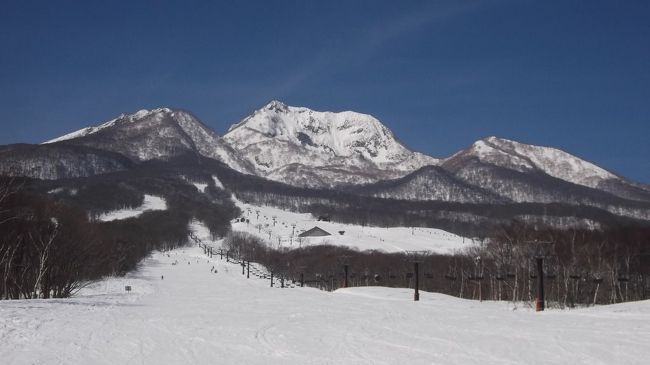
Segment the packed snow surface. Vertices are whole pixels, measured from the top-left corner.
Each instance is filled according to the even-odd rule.
[[[162,198],[156,196],[150,195],[145,195],[143,204],[139,207],[135,208],[127,208],[105,213],[96,218],[101,221],[108,221],[119,220],[136,217],[140,215],[146,211],[159,210],[166,210],[167,208],[166,201]]]
[[[272,207],[247,204],[234,200],[243,212],[243,217],[249,221],[232,223],[232,230],[246,232],[257,236],[266,241],[272,247],[296,248],[313,245],[326,244],[356,248],[360,250],[379,250],[387,252],[402,252],[412,250],[426,250],[437,253],[450,254],[460,251],[474,244],[472,239],[462,237],[439,229],[416,227],[381,227],[365,226],[322,221],[310,214],[306,214],[291,212]],[[317,237],[299,237],[299,234],[316,227],[321,228],[332,235]]]
[[[650,301],[574,310],[534,312],[525,308],[514,310],[512,304],[500,302],[476,302],[433,293],[422,293],[420,302],[412,302],[412,290],[369,287],[344,289],[331,293],[309,288],[270,288],[268,280],[242,276],[239,265],[205,257],[197,246],[153,255],[143,262],[140,270],[123,278],[112,278],[90,285],[72,299],[0,301],[0,358],[3,364],[400,364],[645,364],[650,354]],[[125,285],[131,286],[133,291],[125,292]]]

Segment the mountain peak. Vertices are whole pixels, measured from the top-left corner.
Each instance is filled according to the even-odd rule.
[[[400,176],[423,166],[438,163],[436,159],[411,151],[396,140],[391,131],[378,120],[370,115],[348,111],[339,112],[315,111],[307,108],[289,106],[277,100],[273,100],[230,128],[224,137],[228,143],[245,156],[258,171],[260,175],[274,178],[278,171],[285,171],[287,166],[294,165],[306,166],[313,168],[335,169],[352,178],[352,171],[390,171],[395,176]],[[285,176],[278,176],[277,180],[285,180]]]
[[[42,144],[47,144],[83,137],[93,134],[121,123],[132,123],[137,122],[154,115],[161,115],[174,113],[173,109],[165,107],[158,107],[160,108],[148,109],[142,109],[133,113],[123,113],[113,119],[104,122],[98,125],[84,128],[44,142]]]
[[[476,157],[482,162],[523,172],[535,170],[543,172],[551,176],[580,185],[597,188],[603,180],[618,178],[617,176],[608,171],[557,148],[526,144],[507,139],[491,136],[474,142],[470,148],[460,152],[447,160],[451,160],[460,155],[468,155]]]
[[[284,111],[288,110],[289,106],[284,103],[280,101],[276,100],[271,100],[270,102],[265,105],[262,109],[269,110]]]
[[[222,161],[240,172],[246,172],[250,170],[247,162],[240,158],[234,150],[215,133],[189,112],[183,110],[164,107],[150,109],[142,109],[134,113],[124,114],[96,126],[88,127],[45,142],[46,144],[64,141],[69,144],[98,148],[119,153],[134,161],[145,161],[153,159],[166,159],[184,153],[191,152]]]

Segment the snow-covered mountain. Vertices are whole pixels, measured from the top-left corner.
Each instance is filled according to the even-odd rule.
[[[278,101],[272,101],[231,127],[222,138],[187,111],[165,108],[138,111],[132,114],[125,114],[95,126],[85,128],[45,142],[49,145],[75,145],[118,153],[136,162],[173,157],[179,154],[191,152],[219,160],[238,171],[297,186],[322,188],[340,185],[366,184],[403,178],[425,166],[439,166],[450,172],[461,182],[491,191],[513,201],[547,201],[561,195],[545,193],[544,197],[534,196],[540,189],[523,189],[529,179],[517,182],[498,183],[504,179],[502,171],[496,177],[484,172],[494,166],[513,172],[519,181],[524,174],[535,180],[542,174],[570,183],[606,192],[622,198],[650,202],[650,187],[629,181],[595,165],[556,148],[530,145],[495,137],[490,137],[474,142],[470,147],[442,160],[410,150],[397,140],[391,131],[373,116],[354,112],[321,112],[302,107],[292,107]],[[435,199],[455,190],[428,175],[408,180],[411,192],[397,194],[419,196],[415,191],[428,192],[422,199]],[[426,188],[413,186],[427,183]],[[516,185],[519,189],[504,188]],[[544,191],[555,188],[545,186]],[[454,194],[447,199],[456,200]]]
[[[545,175],[574,184],[603,191],[626,199],[650,201],[650,189],[645,185],[631,182],[615,174],[559,149],[520,143],[515,141],[494,137],[489,137],[475,142],[468,148],[459,152],[444,160],[442,167],[449,171],[455,172],[456,176],[470,183],[482,186],[489,185],[488,173],[477,173],[487,167],[494,166],[512,171],[511,175],[521,176],[521,174],[532,176],[537,180],[548,180],[539,174]],[[533,201],[538,199],[510,196],[514,201]],[[517,190],[513,191],[506,188],[505,194],[516,194]]]
[[[617,178],[617,176],[591,163],[558,149],[525,144],[510,140],[494,137],[490,137],[477,141],[467,149],[456,154],[447,160],[452,160],[459,157],[473,156],[482,162],[522,172],[541,171],[549,175],[572,183],[595,188],[604,180]]]
[[[88,127],[45,142],[45,144],[61,144],[85,146],[119,153],[137,162],[155,159],[166,159],[183,153],[192,152],[222,161],[234,169],[243,172],[251,172],[251,166],[219,136],[190,113],[182,110],[176,110],[168,108],[157,108],[150,110],[141,110],[132,114],[123,114],[116,118],[93,127]]]
[[[439,164],[439,160],[417,152],[412,151],[397,141],[392,132],[375,118],[369,115],[349,111],[336,113],[315,111],[307,108],[288,106],[278,101],[272,101],[230,128],[224,139],[246,159],[254,167],[256,174],[271,179],[296,185],[317,187],[332,186],[343,183],[365,183],[403,176],[423,166]],[[313,176],[307,180],[304,176]]]
[[[412,200],[429,200],[466,203],[556,203],[597,207],[613,213],[646,219],[650,216],[650,186],[635,183],[559,149],[525,144],[495,137],[485,138],[449,157],[441,160],[410,150],[396,139],[392,132],[373,116],[354,112],[321,112],[302,107],[292,107],[278,101],[272,101],[231,127],[222,138],[187,111],[167,108],[160,108],[125,114],[95,126],[82,129],[51,140],[40,146],[7,147],[0,150],[1,173],[51,179],[86,176],[132,168],[141,162],[155,159],[164,161],[184,154],[191,153],[219,160],[237,171],[300,187],[325,188],[345,185],[349,191],[377,197]],[[350,185],[364,185],[357,188]]]

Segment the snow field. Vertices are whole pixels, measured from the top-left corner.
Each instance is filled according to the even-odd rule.
[[[159,210],[166,210],[167,206],[166,202],[163,198],[151,195],[145,195],[143,204],[139,207],[135,208],[128,208],[105,213],[96,218],[101,221],[106,221],[121,220],[136,217],[140,215],[146,211]]]
[[[246,279],[238,265],[206,258],[198,246],[163,253],[157,252],[143,262],[140,270],[123,278],[113,278],[96,283],[72,299],[0,301],[0,358],[6,364],[375,364],[645,364],[650,355],[650,301],[585,309],[536,313],[528,310],[513,310],[509,303],[470,301],[433,293],[421,292],[421,302],[412,302],[412,290],[375,287],[349,288],[330,293],[310,288],[279,289],[268,287],[268,280]],[[133,291],[123,292],[122,285],[132,285]]]
[[[232,230],[245,232],[255,235],[264,240],[272,247],[296,248],[308,245],[328,244],[356,248],[360,250],[381,250],[387,252],[402,252],[408,250],[426,250],[437,253],[450,254],[464,249],[473,245],[475,241],[439,229],[415,227],[375,227],[319,221],[310,214],[295,213],[271,207],[246,204],[233,198],[242,211],[244,216],[249,222],[236,222],[232,224]],[[331,234],[332,236],[299,238],[299,234],[314,227],[318,226]],[[338,231],[343,231],[342,236]]]

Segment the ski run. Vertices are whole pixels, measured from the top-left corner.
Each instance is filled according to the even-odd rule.
[[[122,278],[108,278],[90,285],[70,299],[0,301],[0,358],[3,364],[387,364],[646,364],[650,356],[650,301],[568,310],[552,310],[536,313],[523,304],[465,300],[434,293],[422,293],[420,302],[412,302],[412,290],[378,287],[359,287],[327,292],[290,284],[288,288],[271,287],[268,279],[246,278],[238,264],[205,256],[201,248],[194,246],[167,252],[155,252],[143,262],[139,270]],[[194,224],[195,235],[208,240],[200,224]]]

